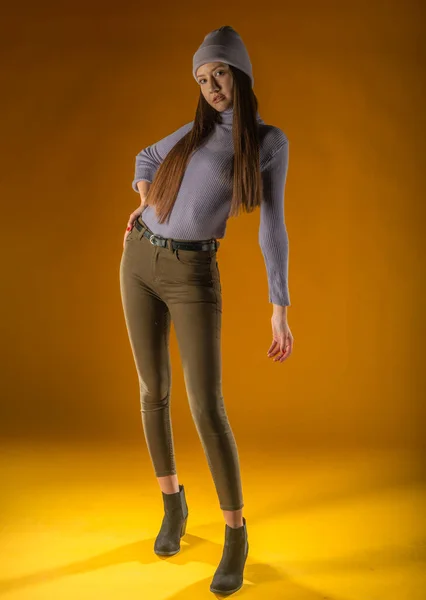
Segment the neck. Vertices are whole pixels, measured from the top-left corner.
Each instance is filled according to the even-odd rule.
[[[223,126],[224,125],[231,125],[232,127],[233,121],[233,117],[234,113],[233,106],[232,106],[220,112],[221,116]],[[257,112],[256,118],[258,122],[262,122],[259,112]]]

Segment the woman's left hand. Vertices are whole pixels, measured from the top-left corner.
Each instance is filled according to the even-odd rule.
[[[292,352],[294,340],[287,322],[287,317],[288,316],[274,313],[271,319],[273,341],[266,355],[271,358],[274,357],[274,362],[282,362],[289,357]]]

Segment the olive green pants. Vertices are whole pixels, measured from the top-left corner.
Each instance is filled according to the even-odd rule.
[[[144,227],[140,232],[134,225],[126,240],[120,264],[120,289],[127,330],[139,379],[142,422],[148,450],[157,477],[176,474],[173,437],[170,413],[171,373],[169,346],[170,325],[173,320],[183,367],[185,384],[191,413],[213,478],[221,510],[237,510],[244,507],[238,453],[234,436],[226,412],[222,390],[221,337],[222,303],[220,277],[217,260],[217,250],[173,250],[168,239],[167,248],[152,244],[142,232],[148,229],[140,216],[137,221]]]

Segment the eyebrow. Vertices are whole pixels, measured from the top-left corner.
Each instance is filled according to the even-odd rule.
[[[219,64],[210,70],[213,71],[214,71],[220,67],[224,67],[226,66],[222,63]],[[197,75],[197,80],[200,77],[204,76],[204,73],[200,73],[202,74]]]

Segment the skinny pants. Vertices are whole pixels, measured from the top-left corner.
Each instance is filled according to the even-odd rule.
[[[126,326],[139,381],[141,414],[145,439],[156,477],[176,474],[176,469],[170,409],[171,373],[169,346],[170,324],[173,319],[184,374],[184,378],[191,414],[211,472],[219,501],[221,510],[238,510],[244,506],[242,492],[238,451],[226,411],[222,389],[221,340],[222,302],[220,277],[216,250],[173,250],[169,238],[166,248],[153,244],[142,233],[148,228],[139,215],[138,221],[143,227],[142,232],[134,225],[126,240],[120,264],[120,288]]]

